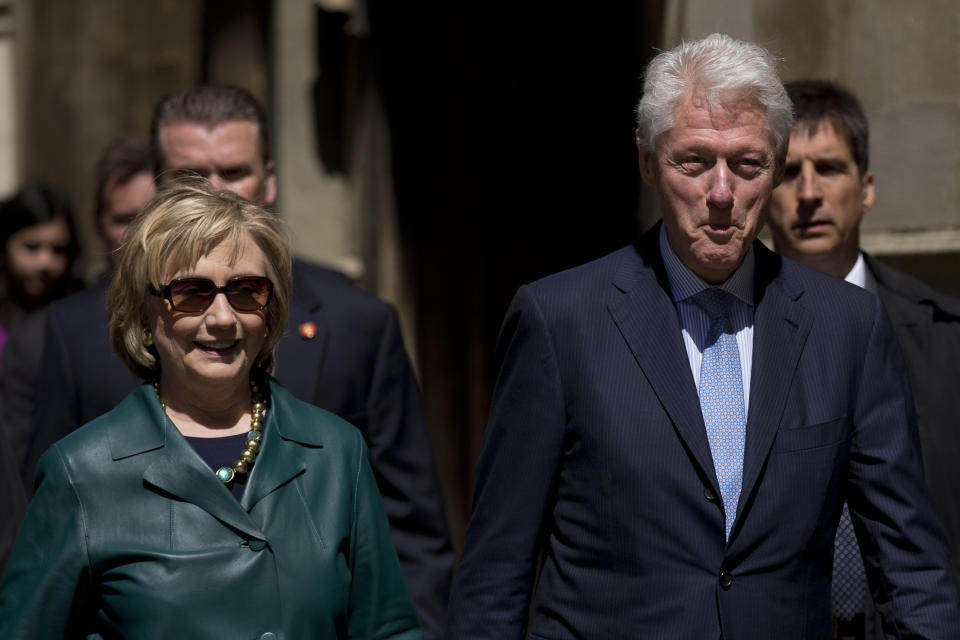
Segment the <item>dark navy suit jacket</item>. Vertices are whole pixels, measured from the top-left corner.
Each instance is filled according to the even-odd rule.
[[[503,359],[478,468],[474,508],[450,603],[447,638],[520,640],[528,627],[531,638],[798,639],[831,638],[830,585],[834,534],[844,499],[848,499],[879,609],[903,637],[960,638],[957,594],[949,576],[943,535],[924,485],[909,387],[892,328],[876,296],[776,256],[756,242],[754,349],[741,495],[729,543],[724,540],[724,513],[698,399],[660,256],[656,228],[635,246],[521,288],[509,309],[501,335]]]
[[[293,274],[294,289],[285,334],[278,348],[275,378],[295,396],[343,417],[362,432],[369,448],[371,465],[384,502],[400,563],[428,638],[439,636],[444,618],[453,554],[440,488],[416,382],[402,340],[398,317],[391,306],[349,284],[341,274],[295,259]],[[23,473],[27,491],[31,492],[37,459],[51,444],[83,424],[113,408],[140,383],[113,354],[108,339],[105,297],[109,282],[104,278],[94,288],[56,302],[49,308],[44,351],[37,384],[31,443]],[[311,338],[303,337],[300,327],[312,322],[317,334]]]
[[[921,281],[875,260],[868,255],[866,262],[877,283],[878,294],[894,326],[910,377],[917,413],[917,420],[927,483],[944,525],[950,549],[954,579],[960,582],[960,394],[956,391],[960,380],[960,300],[935,291]]]

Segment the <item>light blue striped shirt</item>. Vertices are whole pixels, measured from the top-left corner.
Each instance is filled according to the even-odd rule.
[[[700,388],[700,369],[704,344],[709,328],[709,316],[698,306],[690,301],[691,297],[710,286],[683,264],[670,245],[666,235],[665,226],[661,225],[659,242],[661,255],[669,282],[672,296],[677,308],[685,348],[698,393]],[[741,364],[743,384],[745,416],[749,416],[749,403],[752,360],[754,310],[754,250],[751,246],[738,269],[719,287],[735,296],[736,301],[731,307],[731,323],[736,335]]]

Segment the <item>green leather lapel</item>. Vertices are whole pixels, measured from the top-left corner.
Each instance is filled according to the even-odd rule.
[[[110,426],[109,435],[112,459],[119,460],[139,455],[150,455],[150,461],[145,460],[146,467],[143,476],[145,482],[174,497],[198,506],[219,520],[252,538],[264,539],[263,533],[228,490],[214,475],[212,471],[167,418],[151,385],[145,384],[134,391],[109,414]]]
[[[178,433],[168,438],[168,442],[155,461],[145,470],[143,477],[145,481],[166,493],[199,507],[222,522],[252,538],[266,540],[264,534],[223,483],[218,480],[210,468]],[[176,429],[171,424],[167,430]]]
[[[313,448],[322,447],[320,436],[312,424],[305,423],[303,417],[298,415],[291,405],[294,397],[274,380],[270,378],[270,400],[261,450],[252,470],[250,478],[241,503],[244,508],[249,511],[262,499],[305,471],[306,467],[302,457],[304,445]]]
[[[112,460],[118,460],[166,446],[166,435],[163,427],[165,416],[152,385],[143,384],[132,392],[116,407],[102,418],[109,421],[110,428],[108,434]]]

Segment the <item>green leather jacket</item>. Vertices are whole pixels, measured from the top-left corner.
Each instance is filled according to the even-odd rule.
[[[273,380],[262,447],[239,503],[168,420],[151,385],[142,385],[113,410],[58,442],[43,456],[38,471],[38,486],[0,588],[0,638],[151,638],[302,640],[321,638],[421,638],[419,623],[405,586],[361,433],[339,417],[297,400]]]

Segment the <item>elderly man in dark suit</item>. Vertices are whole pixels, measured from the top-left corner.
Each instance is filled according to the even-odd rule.
[[[910,394],[893,330],[877,297],[773,254],[755,240],[772,192],[780,179],[792,120],[791,106],[768,51],[716,34],[657,55],[647,71],[637,133],[642,177],[659,192],[663,220],[636,245],[521,288],[507,314],[500,339],[504,354],[477,474],[474,508],[450,603],[448,638],[569,639],[578,638],[829,638],[831,631],[829,598],[834,533],[845,501],[849,503],[880,609],[892,637],[960,638],[957,592],[950,578],[942,532],[924,486]]]
[[[784,179],[772,196],[769,220],[777,252],[806,265],[871,291],[880,297],[895,328],[911,381],[927,482],[946,529],[955,580],[960,568],[960,502],[956,499],[960,485],[960,398],[944,381],[960,378],[960,300],[940,294],[921,282],[872,258],[860,250],[859,224],[875,200],[874,176],[869,169],[869,123],[859,100],[846,89],[832,82],[814,80],[788,83],[786,88],[794,106],[796,121],[789,143]],[[847,534],[846,523],[842,519],[837,541],[834,599],[840,637],[882,638],[877,620],[871,613],[854,539]],[[858,615],[862,607],[868,615]]]
[[[441,492],[420,401],[419,390],[405,350],[396,311],[386,303],[355,288],[340,274],[295,258],[293,268],[293,296],[284,337],[278,348],[276,378],[295,396],[346,418],[363,433],[409,592],[421,618],[426,638],[438,638],[444,618],[453,555]],[[205,177],[215,188],[232,191],[261,206],[272,206],[276,196],[276,182],[264,109],[248,91],[231,87],[203,86],[163,100],[156,107],[151,127],[151,144],[161,185],[184,174]],[[34,436],[25,474],[30,484],[37,459],[52,442],[115,406],[138,382],[109,351],[102,291],[64,300],[50,308],[33,424]]]

